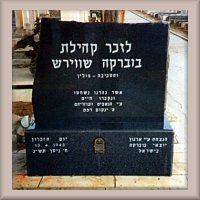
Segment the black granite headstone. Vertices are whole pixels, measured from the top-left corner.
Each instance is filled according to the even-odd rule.
[[[127,24],[62,22],[51,19],[42,19],[40,42],[33,91],[33,106],[36,123],[36,129],[26,131],[26,140],[28,175],[171,175],[173,141],[173,132],[164,116],[167,69],[168,35],[168,25],[163,23]]]

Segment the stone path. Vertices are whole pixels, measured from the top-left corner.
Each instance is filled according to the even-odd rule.
[[[186,153],[186,147],[182,144],[174,144],[174,150],[173,175],[169,177],[157,176],[95,176],[26,176],[26,155],[24,150],[19,151],[13,153],[13,188],[16,189],[70,189],[78,189],[82,188],[91,189],[122,189],[126,188],[135,189],[183,189],[187,187],[187,161],[185,151]]]

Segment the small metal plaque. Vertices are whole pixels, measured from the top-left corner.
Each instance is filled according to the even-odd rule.
[[[105,152],[105,140],[102,138],[96,138],[94,141],[94,150],[95,154],[104,154]]]

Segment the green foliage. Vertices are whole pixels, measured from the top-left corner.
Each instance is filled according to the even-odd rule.
[[[34,75],[35,75],[36,69],[36,63],[30,63],[29,68],[30,72]]]
[[[100,18],[101,16],[101,11],[99,10],[90,10],[91,15],[93,13],[95,13],[97,18]]]

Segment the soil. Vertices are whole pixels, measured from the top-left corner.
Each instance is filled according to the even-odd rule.
[[[13,102],[12,107],[12,113],[13,113],[20,116],[31,115],[33,114],[33,111],[32,102],[28,102],[16,101],[18,102]]]
[[[33,111],[32,102],[28,102],[16,101],[18,102],[13,102],[12,107],[12,113],[17,114],[15,115],[23,116],[27,115],[31,116],[33,113]],[[17,142],[13,142],[13,146],[12,150],[14,151],[18,150],[16,151],[24,150],[25,148],[25,142],[24,144],[22,136],[17,135]]]

